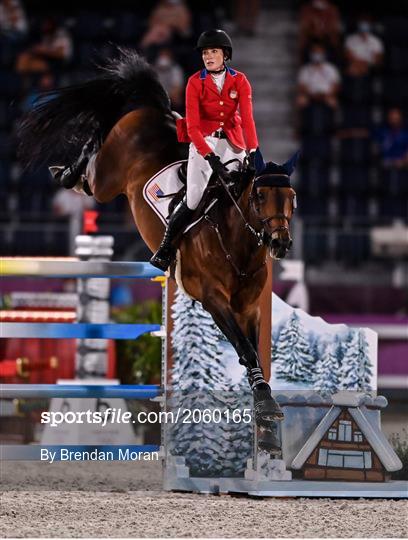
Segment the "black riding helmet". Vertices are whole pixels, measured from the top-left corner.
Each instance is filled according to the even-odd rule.
[[[199,38],[195,49],[201,51],[206,48],[222,48],[228,59],[232,59],[232,43],[231,39],[225,31],[218,29],[212,29],[202,33]]]

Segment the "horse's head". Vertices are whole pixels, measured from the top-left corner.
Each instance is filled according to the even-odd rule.
[[[294,169],[298,156],[298,152],[283,165],[278,165],[270,162],[261,167],[257,167],[257,173],[255,178],[251,195],[251,204],[256,217],[260,222],[264,230],[264,243],[269,247],[271,255],[274,259],[280,259],[286,256],[292,244],[289,226],[296,204],[296,194],[290,183],[290,176]]]

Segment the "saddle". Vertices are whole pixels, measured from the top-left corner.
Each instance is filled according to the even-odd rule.
[[[212,207],[219,199],[227,199],[231,202],[224,189],[217,175],[213,173],[210,178],[209,182],[205,191],[202,199],[196,211],[196,216],[201,217],[205,212],[206,208]],[[239,200],[238,199],[248,184],[247,176],[244,171],[238,171],[230,171],[229,174],[231,181],[226,183],[230,192],[235,200]],[[175,193],[169,205],[169,216],[179,202],[185,197],[187,181],[187,171],[188,161],[184,161],[179,168],[177,173],[179,179],[183,186],[177,193]],[[252,180],[252,174],[250,178]]]

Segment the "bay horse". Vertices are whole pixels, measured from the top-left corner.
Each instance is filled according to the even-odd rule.
[[[21,156],[28,164],[60,162],[69,163],[78,158],[85,147],[94,150],[87,171],[87,181],[94,198],[101,203],[108,202],[120,194],[126,194],[138,231],[152,252],[157,250],[164,232],[163,224],[144,199],[142,192],[147,181],[164,167],[185,157],[185,148],[177,141],[175,120],[168,97],[152,68],[136,52],[122,49],[118,58],[111,60],[96,79],[54,91],[42,98],[21,123],[19,131]],[[253,171],[242,170],[237,173],[242,189],[237,202],[232,202],[226,192],[219,193],[219,201],[181,240],[178,252],[176,274],[177,280],[187,294],[202,304],[238,353],[240,363],[247,367],[249,382],[253,392],[256,424],[266,432],[270,451],[277,446],[275,421],[283,418],[282,411],[271,395],[270,386],[264,381],[258,353],[260,318],[260,296],[267,279],[266,259],[269,251],[273,258],[284,258],[292,243],[289,226],[294,206],[295,193],[288,180],[292,168],[289,162],[282,166],[272,164],[256,179]]]

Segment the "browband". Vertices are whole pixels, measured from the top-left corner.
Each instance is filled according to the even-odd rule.
[[[290,183],[290,178],[288,175],[276,173],[277,174],[264,174],[259,176],[255,178],[254,185],[256,187],[288,187],[288,188],[292,187]]]

